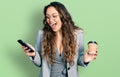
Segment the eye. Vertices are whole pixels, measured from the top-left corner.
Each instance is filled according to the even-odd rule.
[[[57,18],[58,15],[53,15],[53,18]]]
[[[51,17],[46,16],[45,19],[49,19]]]

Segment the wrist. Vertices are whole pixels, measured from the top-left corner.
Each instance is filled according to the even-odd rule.
[[[84,62],[84,64],[88,64],[90,62]]]

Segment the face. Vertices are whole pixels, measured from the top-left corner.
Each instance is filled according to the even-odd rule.
[[[46,20],[48,24],[54,32],[57,32],[61,30],[62,24],[58,11],[53,7],[52,6],[48,8],[47,7],[46,16]]]

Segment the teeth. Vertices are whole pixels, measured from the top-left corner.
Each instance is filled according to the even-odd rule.
[[[57,23],[54,24],[57,25]]]
[[[52,24],[55,25],[55,24],[56,23]]]
[[[53,30],[56,26],[56,23],[52,24],[52,28]]]
[[[55,23],[53,24],[51,25],[53,26],[57,24]]]
[[[56,24],[51,25],[54,26]]]

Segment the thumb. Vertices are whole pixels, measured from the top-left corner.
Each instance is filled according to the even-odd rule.
[[[31,44],[27,43],[28,46],[35,51],[35,49]]]

